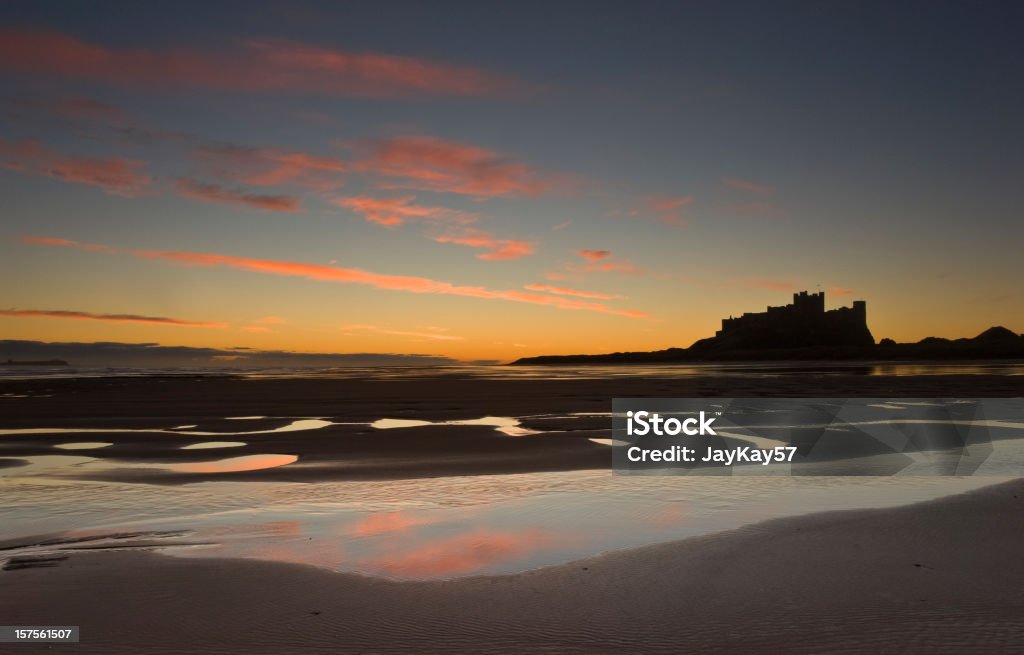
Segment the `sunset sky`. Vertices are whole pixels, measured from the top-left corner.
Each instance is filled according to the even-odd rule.
[[[527,355],[662,349],[712,335],[723,317],[786,303],[794,291],[824,289],[831,308],[863,298],[875,338],[970,337],[995,324],[1024,332],[1021,187],[1024,171],[1024,5],[1017,3],[652,2],[644,3],[86,3],[5,2],[0,7],[0,194],[1,338],[49,341],[109,341],[205,347],[349,353],[418,353],[459,359],[506,361]]]

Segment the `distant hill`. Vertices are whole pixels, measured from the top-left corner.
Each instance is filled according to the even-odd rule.
[[[530,357],[517,360],[514,365],[673,363],[720,361],[817,360],[962,360],[967,359],[1024,358],[1024,336],[1000,326],[990,328],[973,338],[950,339],[928,337],[916,343],[896,343],[889,339],[875,343],[866,323],[866,302],[856,300],[852,306],[825,311],[823,294],[795,293],[793,304],[767,308],[766,312],[744,314],[740,317],[723,319],[721,329],[712,337],[700,340],[688,347],[645,352],[620,352],[592,355],[567,355]]]
[[[972,338],[950,339],[929,337],[915,343],[897,343],[885,340],[879,344],[868,346],[814,346],[789,348],[739,349],[712,350],[697,348],[672,348],[658,351],[640,352],[621,352],[593,355],[538,356],[519,359],[513,365],[676,363],[718,361],[812,360],[821,361],[886,360],[958,360],[981,359],[1024,359],[1024,337],[1002,327],[993,327]]]

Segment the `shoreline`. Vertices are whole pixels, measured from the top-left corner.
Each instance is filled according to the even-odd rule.
[[[395,652],[430,645],[433,652],[518,652],[542,642],[548,650],[564,652],[817,652],[1004,653],[1024,649],[1024,562],[1018,554],[1024,549],[1024,478],[956,495],[895,508],[837,511],[770,520],[719,533],[609,553],[517,574],[421,582],[403,582],[323,570],[313,566],[230,559],[178,558],[151,553],[117,552],[75,554],[51,567],[0,572],[0,610],[9,624],[76,624],[82,626],[82,643],[59,648],[84,653],[178,652],[188,649],[220,653],[273,652]]]
[[[0,434],[0,463],[10,475],[18,475],[18,460],[51,455],[74,455],[118,462],[110,472],[89,469],[84,479],[171,484],[218,480],[267,480],[313,482],[324,480],[383,480],[469,475],[603,469],[611,466],[611,449],[590,439],[610,437],[611,398],[624,395],[636,397],[1017,397],[1024,396],[1024,376],[976,375],[865,376],[812,374],[793,376],[763,377],[734,375],[576,379],[494,379],[453,376],[421,378],[335,378],[141,377],[15,380],[0,380],[0,430],[52,428],[67,431],[43,434]],[[151,464],[192,464],[240,456],[297,456],[295,464],[255,470],[183,473],[155,468]],[[451,425],[453,421],[477,421],[483,417],[515,417],[525,429],[539,433],[511,436],[486,425]],[[449,423],[378,430],[370,425],[383,418]],[[298,417],[328,419],[330,424],[317,429],[277,431]],[[185,444],[220,440],[243,442],[235,448],[181,449]],[[59,450],[66,442],[100,442],[112,444],[94,449]]]

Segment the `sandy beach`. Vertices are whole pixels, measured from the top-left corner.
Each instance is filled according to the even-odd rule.
[[[807,374],[553,379],[476,378],[459,374],[425,379],[181,376],[1,381],[0,483],[16,504],[6,514],[21,527],[0,536],[7,563],[0,575],[0,614],[7,625],[80,625],[79,644],[2,644],[0,652],[160,653],[493,652],[1011,653],[1024,651],[1024,521],[1024,481],[988,485],[982,477],[961,480],[974,490],[946,497],[944,482],[902,482],[783,480],[661,481],[612,477],[608,447],[590,439],[609,436],[610,398],[618,396],[721,397],[725,396],[1002,397],[1022,395],[1024,377],[992,375],[877,376]],[[210,459],[291,456],[282,466],[237,471],[209,467]],[[813,507],[883,507],[819,513]],[[140,526],[138,533],[118,534],[117,525]],[[900,507],[897,498],[934,498]],[[187,449],[197,441],[217,447]]]
[[[1024,544],[1024,482],[1017,481],[965,494],[896,509],[837,512],[761,523],[726,533],[615,553],[516,575],[433,582],[400,582],[327,572],[306,566],[231,560],[181,560],[148,553],[78,553],[52,567],[7,571],[0,575],[0,611],[9,624],[73,624],[83,626],[80,644],[59,646],[59,653],[149,653],[498,652],[1015,653],[1024,648],[1024,564],[1019,556]],[[22,645],[3,652],[40,652],[44,645]]]

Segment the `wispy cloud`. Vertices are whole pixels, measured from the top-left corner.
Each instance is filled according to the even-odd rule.
[[[429,332],[421,332],[383,328],[373,325],[355,324],[341,326],[342,331],[351,332],[364,331],[387,335],[409,337],[417,339],[425,339],[445,341],[454,341],[463,340],[463,337],[454,335],[445,334],[433,331]]]
[[[574,272],[617,272],[627,274],[637,274],[641,272],[639,268],[628,260],[614,257],[612,251],[602,250],[581,250],[576,253],[588,262],[582,266],[570,264],[567,269]]]
[[[269,211],[293,213],[301,210],[300,201],[296,196],[280,195],[254,194],[237,190],[228,189],[220,185],[203,183],[181,176],[176,183],[176,189],[179,195],[191,199],[250,207]]]
[[[487,251],[476,255],[477,259],[492,261],[510,261],[534,254],[535,248],[531,242],[522,240],[500,239],[486,232],[479,230],[471,230],[458,234],[450,234],[433,237],[434,240],[440,243],[450,243],[475,248],[487,249]]]
[[[609,300],[621,298],[623,296],[587,291],[545,284],[534,283],[523,287],[529,290],[549,293],[561,295],[600,300]]]
[[[194,321],[165,317],[159,317],[130,314],[102,314],[80,311],[62,310],[0,309],[0,315],[13,317],[54,318],[77,320],[89,320],[151,324],[178,327],[207,328],[224,328],[229,326],[222,322]]]
[[[601,303],[517,290],[496,290],[474,285],[459,285],[423,277],[385,274],[358,269],[297,262],[239,257],[224,254],[151,250],[121,250],[99,245],[49,237],[27,236],[22,239],[27,244],[64,247],[96,252],[121,253],[144,259],[161,260],[187,266],[232,268],[237,270],[337,283],[362,285],[384,290],[414,293],[447,295],[514,302],[553,307],[558,309],[585,311],[636,318],[646,318],[648,313],[642,311],[615,309]]]
[[[380,140],[359,142],[352,146],[364,156],[356,162],[355,168],[391,179],[379,185],[383,188],[407,188],[454,193],[483,198],[506,196],[539,196],[552,191],[559,186],[567,183],[567,178],[545,174],[530,166],[486,148],[437,138],[431,136],[407,135]]]
[[[770,195],[774,193],[775,188],[744,179],[731,177],[725,177],[720,180],[726,186],[755,195]]]
[[[332,203],[361,214],[367,221],[390,227],[398,226],[410,221],[434,223],[452,222],[467,224],[475,222],[478,218],[478,214],[459,211],[443,207],[433,207],[414,204],[415,196],[407,196],[392,198],[380,198],[365,196],[352,196],[332,199]]]
[[[61,32],[30,29],[7,28],[0,31],[0,68],[12,71],[98,81],[113,84],[162,88],[199,88],[229,91],[264,92],[289,92],[309,94],[378,97],[415,94],[469,96],[503,94],[526,91],[526,85],[511,78],[472,67],[444,63],[421,58],[372,53],[358,53],[281,40],[249,40],[227,48],[208,50],[186,47],[154,48],[118,48],[84,40]]]
[[[193,155],[202,162],[206,173],[220,178],[254,186],[274,186],[290,184],[319,191],[328,191],[344,186],[343,174],[350,169],[349,163],[337,157],[323,156],[305,152],[252,147],[243,145],[218,142],[205,142],[192,138],[185,139],[193,142]]]
[[[147,190],[153,180],[144,171],[146,164],[140,161],[120,158],[79,157],[56,152],[33,140],[24,140],[12,142],[0,138],[0,158],[4,167],[21,172],[46,176],[68,182],[98,187],[111,194],[125,196],[139,195]]]

